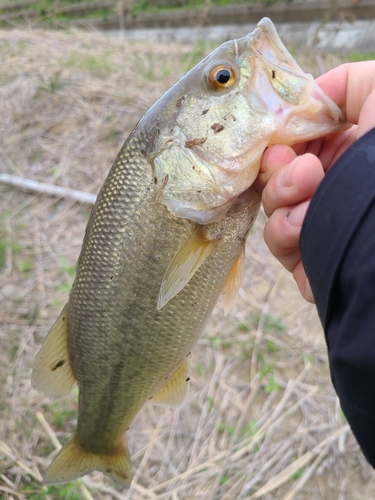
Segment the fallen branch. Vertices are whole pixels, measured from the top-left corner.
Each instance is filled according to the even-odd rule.
[[[92,205],[95,203],[96,195],[80,191],[35,181],[7,174],[0,174],[0,183],[14,187],[18,189],[34,193],[45,194],[62,198],[66,198]]]

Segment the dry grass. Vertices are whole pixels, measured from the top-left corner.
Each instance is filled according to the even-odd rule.
[[[324,340],[314,309],[302,301],[291,279],[271,257],[262,240],[263,215],[259,219],[248,244],[245,284],[234,311],[225,319],[219,304],[206,331],[192,355],[189,399],[176,411],[147,405],[129,430],[129,445],[134,463],[135,476],[131,490],[124,491],[97,472],[73,484],[56,487],[41,487],[40,478],[60,442],[67,439],[75,425],[77,392],[61,401],[49,401],[30,387],[31,364],[42,341],[67,298],[90,207],[73,201],[26,193],[0,185],[0,396],[0,499],[183,499],[228,500],[251,498],[295,500],[374,499],[374,477],[344,421],[330,382]],[[29,32],[0,32],[0,144],[0,171],[96,194],[120,146],[142,114],[207,48],[203,47],[120,42],[97,34]],[[304,68],[317,73],[317,65],[312,53],[295,54]],[[337,57],[322,55],[318,63],[328,68],[341,62]]]

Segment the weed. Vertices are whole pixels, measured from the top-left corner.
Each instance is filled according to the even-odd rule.
[[[231,424],[226,424],[219,422],[216,425],[217,430],[221,433],[227,432],[226,433],[229,435],[233,435],[235,431],[236,428],[235,425]]]
[[[362,61],[375,60],[375,52],[371,51],[372,52],[366,52],[362,53],[357,51],[348,55],[348,58],[350,62],[358,62]]]
[[[69,483],[64,485],[58,486],[48,486],[46,487],[34,485],[27,485],[22,488],[22,493],[26,495],[29,500],[48,500],[53,494],[55,498],[66,500],[80,500],[80,496],[77,490],[77,483]]]
[[[65,256],[60,256],[59,258],[58,256],[58,261],[62,270],[68,274],[69,276],[74,277],[75,275],[76,269],[76,265],[71,265],[68,260]]]
[[[183,57],[182,62],[183,71],[187,72],[195,66],[204,57],[217,46],[217,43],[210,41],[200,40],[195,42],[191,50],[187,55]]]
[[[229,479],[229,478],[228,474],[223,474],[220,481],[220,485],[223,485],[227,483]]]
[[[18,263],[18,269],[22,272],[26,274],[28,274],[32,269],[32,262],[29,260],[25,260]]]
[[[275,380],[274,372],[272,367],[268,365],[261,370],[261,379],[265,378],[264,392],[267,394],[274,392],[278,393],[281,387],[280,386]]]
[[[85,54],[78,51],[72,51],[68,59],[65,64],[69,67],[75,67],[82,70],[90,71],[99,76],[103,77],[113,72],[115,68],[113,68],[109,60],[109,57],[113,51],[109,50],[105,50],[102,54],[98,55],[94,54],[90,55]]]
[[[46,410],[50,413],[53,426],[58,429],[64,427],[65,429],[66,422],[76,418],[77,410],[72,404],[67,401],[61,401],[57,402],[51,402],[46,406]]]
[[[38,86],[38,90],[44,91],[52,94],[57,92],[63,88],[66,84],[65,82],[61,81],[61,72],[59,71],[52,76],[48,78],[48,82],[44,82],[44,86]]]
[[[250,326],[247,324],[240,322],[239,321],[238,328],[241,332],[242,331],[248,332],[250,330]]]
[[[267,342],[266,349],[267,353],[271,354],[279,351],[279,347],[272,341],[271,340],[267,340]]]
[[[0,268],[4,266],[5,265],[7,248],[10,248],[10,251],[13,257],[15,255],[20,251],[21,247],[16,243],[12,242],[5,238],[0,240]]]
[[[69,292],[71,290],[72,284],[71,282],[65,281],[57,287],[60,292]]]
[[[214,405],[214,400],[211,396],[207,396],[206,399],[209,413],[211,411]]]
[[[209,340],[212,347],[213,348],[216,350],[217,350],[221,347],[222,343],[222,339],[219,337],[210,337]]]
[[[300,469],[297,471],[289,477],[289,480],[292,481],[299,479],[302,475],[304,471],[304,469]]]
[[[240,428],[240,436],[246,436],[251,437],[255,435],[258,429],[258,426],[256,421],[254,420],[249,422]]]

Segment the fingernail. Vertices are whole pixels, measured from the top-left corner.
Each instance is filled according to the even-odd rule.
[[[294,166],[294,161],[291,162],[291,163],[281,170],[281,171],[278,178],[278,186],[288,188],[292,187],[291,179]]]
[[[295,207],[286,213],[286,216],[290,225],[296,227],[301,227],[303,223],[309,204],[309,200],[305,202],[300,204]]]

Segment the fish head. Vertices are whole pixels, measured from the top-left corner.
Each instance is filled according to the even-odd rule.
[[[159,126],[149,156],[152,163],[158,201],[166,205],[173,215],[205,224],[220,220],[238,196],[252,184],[258,174],[262,154],[270,144],[284,144],[289,145],[313,139],[348,127],[345,116],[337,106],[318,86],[311,75],[304,73],[281,41],[271,20],[264,17],[249,36],[223,43],[189,72],[164,95],[151,113]]]

